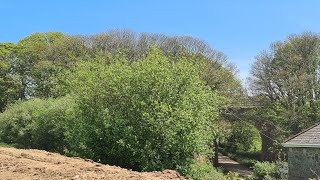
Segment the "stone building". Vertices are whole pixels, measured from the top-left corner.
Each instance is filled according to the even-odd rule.
[[[319,179],[320,173],[320,123],[292,137],[282,144],[283,146],[288,148],[288,156],[289,176],[288,180],[306,180],[309,178],[314,178]]]

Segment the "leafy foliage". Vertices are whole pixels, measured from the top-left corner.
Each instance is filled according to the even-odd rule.
[[[253,171],[255,179],[276,179],[283,180],[288,179],[288,163],[286,162],[278,161],[274,163],[266,162],[257,162],[253,168]]]
[[[217,105],[226,106],[237,100],[242,94],[241,85],[235,77],[235,70],[232,65],[228,64],[224,54],[210,48],[208,44],[201,40],[185,36],[170,37],[158,34],[151,34],[143,33],[137,36],[134,32],[123,30],[116,30],[92,36],[71,36],[57,32],[35,33],[21,40],[17,44],[7,43],[0,43],[0,112],[5,112],[0,115],[0,141],[17,144],[21,147],[28,148],[36,148],[62,152],[72,155],[78,155],[100,161],[140,170],[157,170],[167,168],[175,169],[179,166],[189,166],[194,154],[208,155],[212,153],[212,140],[222,141],[226,139],[223,133],[225,128],[216,122],[218,115]]]
[[[17,99],[18,95],[17,96],[18,92],[19,84],[15,78],[15,77],[10,74],[12,64],[10,60],[10,59],[15,58],[15,53],[19,48],[15,45],[11,43],[0,43],[0,113],[4,110],[6,105],[13,102],[13,101]]]
[[[258,179],[263,179],[267,176],[269,176],[276,171],[276,167],[275,164],[268,162],[258,162],[254,165],[253,170],[254,176]]]
[[[215,169],[212,165],[212,164],[205,162],[193,162],[193,163],[188,166],[188,167],[182,169],[181,167],[180,169],[178,170],[184,174],[186,178],[197,180],[222,180],[226,179],[223,173]]]
[[[139,35],[131,31],[125,30],[116,30],[90,36],[71,36],[58,32],[35,33],[21,40],[17,44],[7,43],[0,44],[0,89],[1,96],[0,103],[0,111],[4,110],[7,104],[13,103],[16,100],[22,100],[36,97],[39,98],[58,97],[63,96],[69,93],[65,88],[64,74],[72,69],[77,62],[84,59],[88,61],[95,59],[104,59],[104,64],[110,64],[117,61],[119,53],[124,55],[129,63],[136,61],[147,56],[150,52],[150,46],[155,45],[163,51],[163,55],[171,59],[188,59],[191,61],[197,61],[206,62],[201,72],[201,76],[204,81],[218,93],[234,97],[241,88],[240,83],[234,77],[234,68],[226,62],[226,56],[222,53],[212,49],[204,41],[190,37],[169,37],[164,35],[143,33]]]
[[[18,146],[25,148],[35,148],[54,151],[63,152],[65,146],[64,135],[66,121],[72,119],[72,100],[68,97],[52,100],[48,100],[34,99],[23,102],[19,102],[9,107],[4,113],[0,114],[0,140],[9,144],[18,144]]]
[[[186,61],[175,62],[164,57],[159,50],[155,49],[145,58],[135,62],[130,65],[125,61],[105,66],[100,63],[81,64],[70,83],[78,105],[78,118],[68,129],[68,140],[72,145],[69,152],[105,162],[139,170],[152,170],[168,168],[175,169],[177,165],[188,164],[190,159],[196,152],[200,153],[208,150],[207,145],[212,136],[210,126],[218,114],[214,107],[216,96],[210,89],[203,84],[199,77],[199,69],[196,64]]]
[[[276,162],[275,162],[277,169],[275,173],[274,172],[274,177],[281,180],[285,180],[288,179],[288,162],[282,161],[278,161]]]
[[[237,122],[233,122],[231,128],[231,132],[225,144],[224,144],[228,149],[228,151],[235,152],[256,152],[260,151],[261,145],[260,146],[261,141],[259,133],[255,127],[251,124],[247,122],[235,121]]]
[[[285,41],[273,43],[268,51],[264,51],[257,56],[255,64],[252,67],[250,81],[251,85],[251,89],[256,98],[264,108],[256,111],[252,119],[258,119],[256,127],[260,127],[262,142],[262,153],[265,160],[276,160],[281,152],[281,148],[277,147],[282,140],[291,135],[295,134],[317,122],[319,118],[319,103],[320,96],[319,89],[319,76],[320,60],[319,56],[320,48],[320,39],[318,34],[306,32],[298,35],[290,35]]]

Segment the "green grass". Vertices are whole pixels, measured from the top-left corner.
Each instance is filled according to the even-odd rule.
[[[256,162],[259,161],[260,157],[260,153],[256,152],[257,153],[242,153],[236,152],[238,153],[228,153],[227,156],[236,161],[250,168],[251,167],[253,167]]]
[[[225,155],[241,164],[246,166],[250,168],[251,167],[253,167],[256,162],[260,160],[260,157],[261,153],[259,152],[238,152],[234,153],[230,152],[221,152]]]
[[[253,167],[256,162],[259,161],[260,161],[262,145],[261,139],[259,135],[259,132],[257,131],[254,136],[256,137],[253,141],[252,147],[246,150],[243,150],[247,148],[241,148],[241,146],[236,149],[231,149],[227,146],[225,146],[222,144],[219,149],[220,152],[225,155],[238,162],[239,163],[248,167]]]
[[[2,142],[0,142],[0,147],[14,147],[14,145],[7,144]]]

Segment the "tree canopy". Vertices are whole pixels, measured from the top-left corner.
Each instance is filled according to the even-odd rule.
[[[252,92],[257,98],[260,97],[260,101],[262,106],[269,109],[268,111],[264,110],[257,114],[263,121],[261,127],[265,127],[265,131],[268,135],[270,139],[278,140],[282,133],[285,137],[297,133],[303,129],[313,125],[319,119],[319,100],[320,96],[319,91],[319,71],[320,60],[319,55],[320,35],[308,32],[297,35],[290,35],[285,41],[273,43],[268,51],[264,51],[257,56],[255,64],[252,67],[250,80]],[[271,142],[268,146],[273,146]]]
[[[72,91],[75,95],[78,108],[79,118],[72,125],[74,131],[70,131],[70,142],[77,142],[70,148],[81,155],[89,156],[90,158],[139,170],[149,170],[169,168],[175,168],[188,162],[195,152],[205,153],[212,138],[210,134],[212,125],[218,116],[217,108],[218,98],[201,80],[199,74],[200,66],[196,63],[191,62],[186,59],[177,62],[162,55],[160,50],[152,49],[146,58],[141,59],[129,64],[126,59],[108,66],[104,66],[99,62],[81,64],[70,79],[70,84]]]
[[[170,169],[178,169],[182,172],[195,172],[189,168],[198,168],[193,161],[195,155],[203,156],[211,158],[213,151],[213,139],[223,139],[223,134],[218,132],[219,107],[227,106],[236,101],[243,95],[241,84],[235,77],[236,71],[232,65],[228,64],[226,56],[221,52],[214,50],[204,41],[188,36],[179,36],[171,37],[159,34],[137,33],[127,30],[116,30],[88,36],[79,35],[75,36],[56,32],[34,33],[15,44],[11,43],[0,43],[0,50],[0,126],[0,141],[17,144],[21,147],[28,148],[36,148],[59,152],[74,156],[79,156],[140,171]]]

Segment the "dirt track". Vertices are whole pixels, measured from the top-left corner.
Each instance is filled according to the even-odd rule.
[[[248,168],[243,165],[242,165],[226,156],[223,155],[219,153],[219,164],[221,168],[227,171],[230,171],[235,172],[242,176],[246,176],[248,177],[252,176],[252,171]]]
[[[156,180],[160,180],[171,179],[176,180],[185,179],[176,172],[171,170],[167,170],[160,172],[147,172],[141,173],[120,168],[120,167],[105,165],[88,160],[77,158],[70,158],[54,153],[38,150],[24,150],[12,148],[4,148],[0,147],[0,180],[28,180],[57,179],[67,179],[71,180],[86,179],[111,179],[122,180],[126,179],[135,180],[145,180],[149,179]]]

